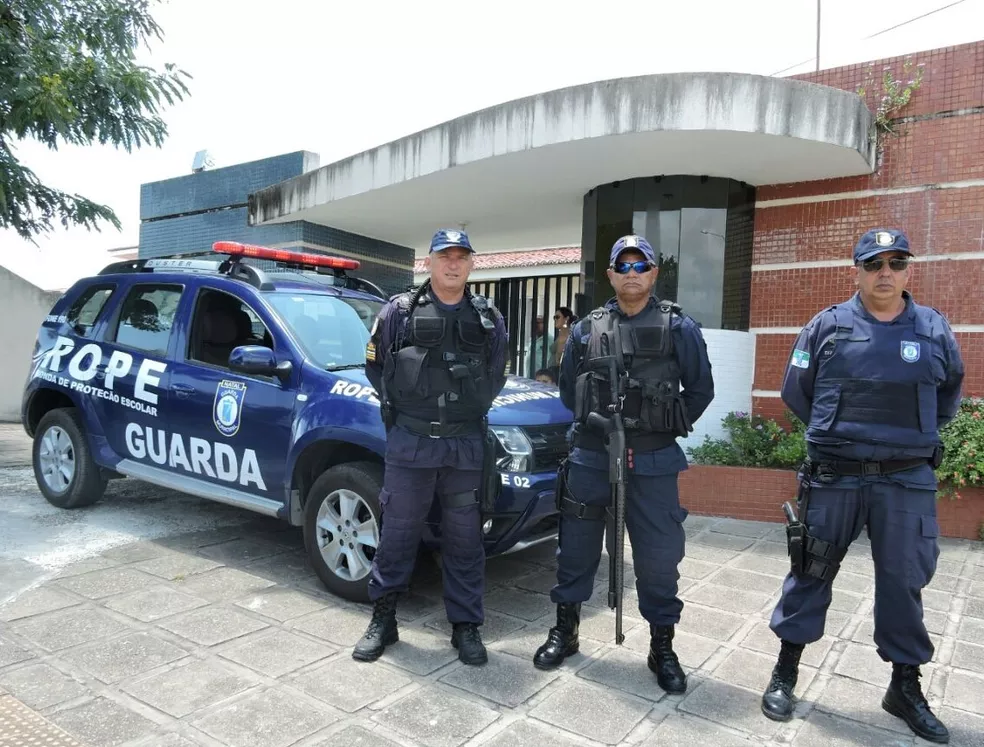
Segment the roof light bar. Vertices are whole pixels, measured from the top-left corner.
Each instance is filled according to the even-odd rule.
[[[213,251],[223,254],[234,255],[305,265],[326,267],[343,270],[357,270],[360,266],[360,261],[352,259],[345,259],[319,254],[296,252],[253,245],[230,241],[218,241],[213,244]]]

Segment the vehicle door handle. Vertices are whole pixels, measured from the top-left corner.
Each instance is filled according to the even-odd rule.
[[[172,384],[171,389],[178,398],[189,398],[196,390],[194,386],[183,384]]]

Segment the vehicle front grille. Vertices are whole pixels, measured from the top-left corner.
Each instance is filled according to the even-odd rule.
[[[524,426],[524,430],[533,447],[534,457],[534,471],[541,471],[556,470],[560,463],[568,454],[568,445],[566,435],[570,424],[558,424],[554,425],[534,426]]]

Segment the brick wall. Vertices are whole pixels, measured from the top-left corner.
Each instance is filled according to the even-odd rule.
[[[854,293],[850,252],[861,232],[880,225],[905,229],[918,257],[909,288],[918,302],[940,308],[954,327],[967,365],[966,394],[984,394],[984,310],[980,290],[984,276],[984,124],[984,41],[910,55],[908,59],[924,68],[923,82],[901,114],[897,137],[879,136],[884,148],[876,173],[864,176],[758,187],[756,199],[750,326],[757,334],[753,408],[769,417],[781,416],[784,406],[776,396],[795,332],[822,308]],[[795,76],[799,79],[854,91],[872,74],[865,97],[872,111],[881,95],[881,75],[887,67],[900,79],[904,57]],[[844,266],[830,266],[831,261],[842,261]]]
[[[680,502],[693,514],[729,517],[754,521],[784,522],[781,506],[784,501],[793,499],[798,491],[795,471],[699,465],[692,465],[679,476]],[[940,498],[937,502],[937,513],[941,536],[977,539],[984,521],[984,489],[962,489],[960,499]]]

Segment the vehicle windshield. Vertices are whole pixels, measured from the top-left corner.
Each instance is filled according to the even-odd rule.
[[[282,291],[268,294],[268,300],[282,320],[294,333],[296,338],[314,362],[329,369],[360,367],[365,364],[365,352],[372,325],[383,303],[379,301],[312,293]]]

